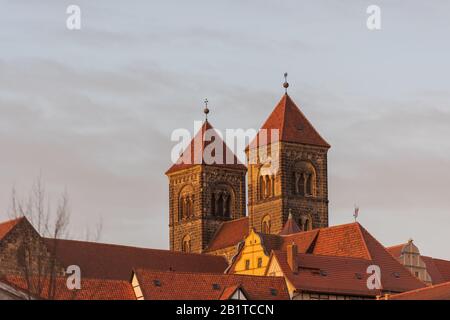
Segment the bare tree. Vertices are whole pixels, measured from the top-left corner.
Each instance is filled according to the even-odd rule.
[[[19,198],[15,189],[12,190],[11,205],[11,214],[13,218],[18,218],[25,217],[31,224],[34,228],[36,232],[30,228],[22,234],[20,244],[17,250],[17,262],[20,275],[26,283],[26,289],[29,294],[29,299],[43,297],[47,299],[54,299],[56,292],[56,279],[64,273],[62,266],[58,264],[57,257],[57,239],[64,238],[67,234],[70,219],[69,200],[67,192],[63,192],[56,202],[55,207],[52,207],[50,199],[40,176],[34,182],[29,195],[25,198]],[[43,239],[47,237],[47,241]]]

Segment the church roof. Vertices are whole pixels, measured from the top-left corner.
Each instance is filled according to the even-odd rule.
[[[158,300],[216,300],[230,296],[230,292],[234,293],[238,288],[242,289],[249,300],[289,300],[289,294],[286,286],[285,281],[282,277],[266,277],[245,275],[227,274],[198,273],[180,272],[168,272],[137,269],[135,273],[145,299]]]
[[[102,279],[129,280],[132,270],[140,267],[148,269],[196,272],[214,272],[223,273],[228,265],[226,259],[220,256],[201,254],[175,252],[167,250],[151,249],[101,243],[70,240],[59,240],[45,238],[47,245],[51,248],[56,244],[56,258],[66,267],[70,265],[77,265],[81,268],[84,277]]]
[[[182,170],[190,168],[196,165],[211,165],[242,170],[246,170],[246,166],[240,162],[234,153],[228,148],[223,140],[210,123],[209,121],[205,121],[200,129],[187,147],[180,156],[176,163],[175,163],[166,171],[166,175]],[[221,146],[222,150],[213,150],[215,151],[210,153],[209,147],[206,155],[210,155],[212,153],[211,160],[205,159],[205,149],[212,143],[217,146]],[[227,159],[231,159],[231,163],[227,163]]]
[[[207,253],[208,252],[230,247],[235,246],[240,242],[243,241],[248,234],[249,230],[249,217],[244,217],[239,219],[223,222],[215,234],[213,238],[206,249]]]
[[[271,143],[271,129],[279,129],[279,140],[285,142],[297,143],[322,147],[329,148],[330,146],[321,136],[316,130],[306,117],[300,110],[288,94],[285,94],[262,126],[255,139],[251,142],[247,148],[253,148]],[[263,129],[266,129],[266,133],[263,134]]]

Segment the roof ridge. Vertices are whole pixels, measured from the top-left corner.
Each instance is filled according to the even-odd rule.
[[[181,271],[158,270],[152,269],[140,268],[136,268],[132,271],[136,272],[141,271],[154,273],[169,274],[187,274],[197,276],[201,275],[210,276],[216,276],[235,277],[240,278],[269,279],[277,279],[284,278],[281,276],[265,276],[263,277],[254,275],[246,274],[234,274],[236,273],[231,274],[223,273],[203,272]]]
[[[198,256],[205,256],[212,257],[223,258],[223,257],[201,253],[190,253],[178,251],[174,251],[167,249],[149,248],[143,247],[139,247],[127,245],[124,245],[109,243],[98,242],[90,241],[66,239],[55,239],[51,238],[43,237],[44,240],[54,240],[68,242],[73,242],[90,244],[107,246],[114,247],[126,248],[142,250],[154,251],[170,253],[177,255]]]
[[[314,229],[306,231],[300,231],[295,233],[289,234],[277,234],[276,236],[284,237],[288,237],[301,234],[301,235],[308,234],[312,234],[319,231],[324,228],[319,229],[318,227],[318,229]]]
[[[446,282],[445,282],[428,286],[427,286],[420,288],[395,294],[391,295],[396,297],[398,296],[401,296],[409,294],[416,293],[444,286],[450,286],[450,281]]]
[[[385,247],[387,250],[396,248],[405,246],[407,243],[401,243],[403,244],[392,245],[394,246],[389,246]]]
[[[363,228],[357,221],[356,223],[357,229],[362,239],[364,247],[369,258],[369,260],[373,260],[372,254],[371,253],[367,245],[366,240],[362,231],[362,227]],[[384,247],[385,246],[382,246],[385,251],[390,255]]]
[[[347,260],[353,260],[367,263],[369,260],[364,258],[348,256],[344,256],[326,255],[322,254],[306,253],[298,252],[297,255],[308,256],[317,257],[322,258],[340,260],[338,259]],[[277,253],[280,254],[286,255],[287,253],[286,251],[282,250],[272,250]]]

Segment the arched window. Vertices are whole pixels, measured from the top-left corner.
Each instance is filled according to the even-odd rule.
[[[259,199],[261,200],[273,197],[275,194],[275,172],[273,168],[272,167],[272,163],[271,159],[268,159],[266,163],[262,165],[259,171]]]
[[[270,215],[267,215],[263,217],[261,224],[261,232],[263,233],[270,234],[271,230],[271,220]]]
[[[310,215],[306,215],[304,214],[300,217],[298,225],[302,231],[308,231],[312,230],[312,219]]]
[[[224,217],[229,218],[233,216],[234,193],[231,187],[224,185],[220,185],[216,187],[215,192],[212,192],[211,199],[211,211],[212,215],[219,217]]]
[[[187,235],[183,237],[182,242],[182,252],[186,252],[187,253],[191,252],[191,239],[189,235]]]
[[[265,177],[266,193],[265,191],[266,197],[266,198],[270,198],[271,196],[271,180],[269,175],[266,175]]]
[[[263,176],[260,176],[259,179],[259,199],[264,199],[265,197],[265,180]]]
[[[186,185],[186,186],[182,188],[179,194],[178,201],[178,221],[192,217],[195,214],[194,209],[194,191],[192,186],[190,185]]]
[[[293,190],[294,194],[301,196],[316,196],[316,173],[315,169],[311,163],[303,161],[299,161],[301,162],[296,163],[294,167],[293,180],[293,186],[294,184]]]

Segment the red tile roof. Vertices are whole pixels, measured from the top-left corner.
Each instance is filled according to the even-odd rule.
[[[352,223],[341,225],[318,229],[306,232],[301,232],[284,236],[282,235],[272,235],[260,234],[265,248],[268,255],[273,250],[286,251],[288,245],[294,243],[297,245],[299,253],[307,253],[319,256],[327,256],[353,258],[366,260],[371,264],[379,266],[382,272],[382,285],[385,290],[390,290],[394,292],[401,292],[422,287],[424,283],[414,277],[404,266],[388,253],[384,247],[358,223]],[[232,272],[234,264],[229,268],[228,272]]]
[[[286,246],[292,244],[292,243],[296,244],[298,248],[298,252],[305,253],[309,253],[313,250],[315,242],[320,231],[320,229],[310,230],[312,231],[301,232],[281,237],[282,241],[281,246],[278,248],[285,251],[286,250]]]
[[[250,300],[288,300],[289,296],[284,279],[281,277],[265,277],[259,276],[198,273],[169,272],[153,271],[136,269],[135,273],[144,296],[145,300],[218,300],[231,290],[230,287],[240,286]]]
[[[350,224],[346,224],[320,229],[313,252],[311,253],[322,255],[342,256],[358,258],[371,259],[371,257],[361,232],[361,226],[357,223],[352,223]]]
[[[25,218],[21,217],[19,218],[0,223],[0,241],[18,224]]]
[[[447,282],[439,284],[406,292],[394,295],[391,295],[386,298],[388,300],[450,300],[450,282]]]
[[[286,93],[281,99],[271,114],[262,126],[258,134],[248,147],[254,148],[258,146],[269,144],[271,143],[271,129],[279,129],[279,140],[285,142],[298,143],[329,148],[330,146],[319,134],[293,101]],[[263,129],[266,129],[265,135],[261,133]]]
[[[206,252],[209,252],[230,247],[235,246],[246,238],[248,234],[249,230],[249,221],[248,217],[244,217],[239,219],[223,222],[215,234],[213,238],[206,249]]]
[[[434,258],[426,256],[421,256],[421,257],[425,263],[427,268],[427,272],[428,272],[432,279],[432,284],[439,284],[445,282],[450,282],[450,261],[439,259]]]
[[[180,157],[177,162],[170,167],[166,172],[167,175],[182,170],[190,168],[196,165],[212,165],[222,167],[232,168],[247,171],[246,166],[242,164],[230,149],[226,145],[224,141],[220,137],[217,132],[208,121],[205,121],[201,128]],[[219,159],[218,163],[210,163],[204,159],[205,149],[212,142],[216,144],[222,144],[222,156],[216,153],[215,158]],[[232,163],[227,163],[227,158],[233,159]],[[218,138],[218,142],[213,142]],[[214,151],[218,152],[218,150]]]
[[[344,257],[323,256],[299,253],[297,256],[297,262],[299,267],[296,274],[292,271],[287,262],[287,253],[284,251],[274,251],[271,259],[276,258],[284,274],[290,283],[299,291],[334,294],[375,297],[380,294],[380,290],[368,290],[367,283],[368,276],[367,271],[368,266],[371,265],[371,261],[365,259]]]
[[[382,274],[381,279],[383,290],[395,292],[403,292],[419,288],[424,286],[424,283],[419,280],[415,277],[396,259],[390,255],[384,247],[358,223],[356,223],[359,227],[366,247],[370,255],[373,264],[378,265],[381,269]]]
[[[404,244],[401,244],[389,247],[386,247],[386,249],[393,257],[398,258],[401,256],[401,252],[403,248],[408,244],[406,243],[402,243]]]
[[[42,299],[63,300],[136,300],[135,295],[132,287],[129,281],[97,279],[89,279],[82,277],[80,290],[68,290],[66,283],[67,279],[62,277],[55,280],[55,294],[49,297],[50,280],[41,281],[42,290],[40,295],[32,295],[35,297],[37,296]],[[29,292],[29,287],[25,278],[18,276],[8,275],[3,281],[17,289],[26,293]]]
[[[227,263],[224,257],[202,254],[193,254],[177,252],[166,250],[148,249],[117,245],[69,240],[56,240],[56,254],[57,258],[64,266],[77,265],[81,268],[82,274],[86,278],[105,279],[128,280],[134,268],[142,268],[158,270],[171,270],[193,272],[216,272],[220,273],[224,272],[227,267]],[[45,239],[48,245],[52,248],[54,239]]]
[[[274,255],[288,280],[299,290],[313,292],[321,292],[331,294],[345,294],[377,297],[382,291],[368,289],[366,283],[369,276],[366,269],[371,265],[376,265],[380,267],[381,271],[381,280],[382,290],[386,292],[402,292],[426,286],[424,284],[412,276],[405,268],[386,252],[387,256],[383,256],[376,248],[375,251],[376,260],[341,256],[326,256],[311,254],[298,253],[297,258],[297,262],[299,266],[299,272],[295,273],[291,270],[287,262],[287,255],[286,251],[273,251]],[[369,238],[368,243],[369,247],[375,246]]]
[[[421,255],[422,260],[426,265],[427,271],[431,278],[433,284],[437,284],[450,281],[450,261],[430,257]],[[401,252],[406,243],[385,248],[393,257],[398,259],[401,255]]]

